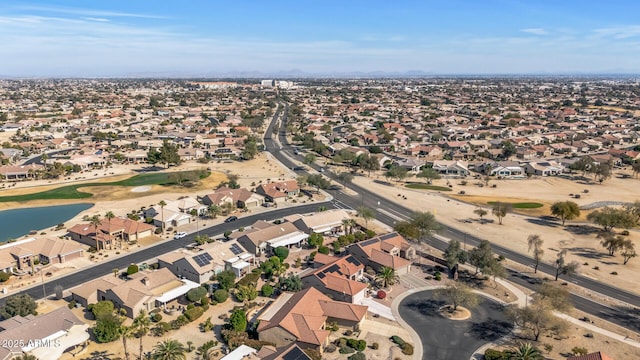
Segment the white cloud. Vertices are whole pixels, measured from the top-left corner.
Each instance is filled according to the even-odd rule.
[[[102,22],[108,22],[111,20],[104,18],[86,17],[82,18],[89,21]]]
[[[627,26],[619,26],[604,28],[600,28],[593,31],[596,36],[603,37],[611,37],[615,39],[626,39],[634,37],[640,36],[640,25],[629,25]]]
[[[548,35],[548,31],[542,28],[525,28],[527,29],[522,29],[519,31],[526,33],[534,35],[538,35],[540,36],[544,35]]]
[[[29,11],[47,12],[74,15],[79,15],[85,17],[122,17],[137,18],[160,19],[168,19],[168,17],[151,14],[132,13],[112,11],[105,11],[101,10],[87,9],[64,7],[42,6],[18,6],[14,9]]]

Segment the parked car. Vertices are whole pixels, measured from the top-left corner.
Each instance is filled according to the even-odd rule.
[[[180,239],[186,236],[188,234],[185,232],[178,232],[174,235],[174,239]]]
[[[238,219],[237,216],[231,216],[224,220],[225,223],[229,223],[237,220]]]

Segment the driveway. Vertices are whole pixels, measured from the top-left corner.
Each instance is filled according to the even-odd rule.
[[[454,360],[469,359],[476,349],[489,342],[495,341],[511,332],[513,328],[504,315],[502,305],[481,296],[479,306],[471,310],[472,318],[462,321],[448,320],[438,314],[438,309],[446,303],[433,298],[433,291],[427,289],[408,296],[400,303],[398,310],[400,315],[420,336],[423,349],[423,359]]]

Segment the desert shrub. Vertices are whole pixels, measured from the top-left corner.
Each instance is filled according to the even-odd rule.
[[[344,335],[349,336],[351,336],[353,333],[353,331],[348,329],[344,332]]]
[[[353,348],[346,346],[342,347],[340,347],[339,352],[341,354],[347,354],[354,353],[355,351]]]
[[[11,277],[11,274],[3,271],[0,271],[0,283],[5,282]]]
[[[214,291],[213,296],[216,302],[218,303],[222,303],[224,302],[228,299],[229,295],[227,290],[221,289],[217,289],[219,290]]]
[[[620,232],[620,235],[627,236],[629,236],[630,232],[628,230],[624,230]]]
[[[195,305],[193,303],[189,303],[191,304],[188,304],[186,308],[187,310],[195,308]]]
[[[191,322],[203,315],[204,311],[205,310],[201,307],[196,307],[189,309],[185,310],[183,314],[187,318],[189,322]]]
[[[206,296],[204,296],[200,299],[200,303],[203,307],[206,306],[208,307],[209,303],[210,305],[210,301],[208,297],[208,296],[204,295]]]
[[[134,264],[132,264],[127,267],[127,275],[131,275],[136,273],[140,270],[139,269],[138,265]]]
[[[394,335],[391,338],[392,341],[399,346],[401,346],[405,344],[405,342],[401,337]]]
[[[576,356],[580,356],[585,355],[589,352],[588,351],[586,348],[576,346],[571,349],[571,353]]]
[[[360,351],[364,351],[366,349],[366,345],[367,347],[366,341],[361,339],[362,340],[357,340],[356,346],[356,350]]]
[[[332,353],[336,351],[337,349],[337,347],[333,344],[329,344],[329,345],[325,347],[324,351],[328,353]]]
[[[348,360],[366,360],[366,358],[365,354],[361,352],[358,352],[348,357]]]
[[[154,313],[151,318],[153,322],[157,322],[155,323],[161,322],[163,318],[162,315],[163,314],[158,313]]]
[[[508,360],[509,356],[504,352],[490,348],[485,351],[484,356],[485,360]]]
[[[414,348],[412,344],[406,343],[401,346],[402,352],[403,354],[408,355],[413,355],[414,351]]]
[[[264,284],[261,289],[261,291],[262,295],[266,297],[270,297],[273,295],[274,291],[273,287],[271,285],[265,284]]]
[[[324,255],[329,254],[330,250],[329,248],[323,245],[318,248],[318,253],[324,254],[326,254]]]
[[[251,285],[256,284],[261,275],[259,272],[251,272],[246,275],[237,282],[237,287],[243,286],[247,286]]]
[[[188,290],[187,295],[187,299],[191,302],[195,302],[199,300],[203,297],[207,295],[207,289],[201,286]]]
[[[612,273],[611,271],[611,275],[618,275],[617,271],[613,271]]]
[[[375,342],[371,344],[371,348],[374,350],[378,350],[379,348],[379,344],[376,342]]]
[[[76,302],[75,300],[71,300],[68,305],[69,310],[70,309],[72,309],[76,306]]]

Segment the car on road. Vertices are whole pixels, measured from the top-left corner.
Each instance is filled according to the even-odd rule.
[[[177,232],[174,236],[174,238],[175,240],[180,239],[186,236],[188,234],[185,232]]]
[[[319,172],[323,172],[326,170],[324,168],[320,168],[319,171]]]
[[[237,220],[238,219],[237,216],[231,216],[224,220],[225,223],[229,223]]]

